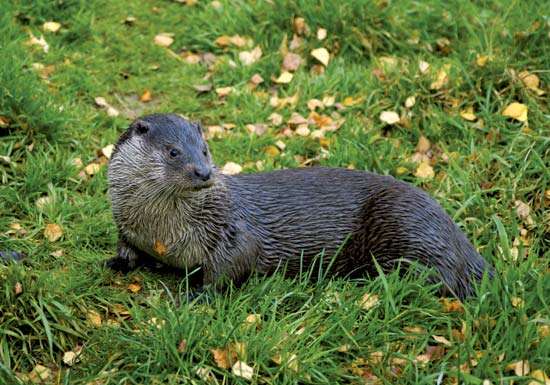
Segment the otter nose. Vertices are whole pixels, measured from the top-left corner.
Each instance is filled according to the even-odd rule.
[[[196,166],[194,172],[195,176],[203,181],[207,181],[210,179],[211,173],[210,169],[206,168],[198,168]]]

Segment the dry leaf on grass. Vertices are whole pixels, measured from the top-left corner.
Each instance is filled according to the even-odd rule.
[[[316,36],[318,40],[324,40],[327,36],[327,30],[323,28],[319,28],[317,31]]]
[[[228,175],[232,175],[239,174],[242,170],[242,166],[236,163],[232,162],[228,162],[222,167],[221,172],[224,174]]]
[[[447,346],[451,346],[452,344],[448,339],[442,336],[434,335],[432,335],[432,338],[437,342],[443,345]]]
[[[239,58],[242,64],[246,66],[248,66],[256,62],[260,59],[262,55],[262,51],[260,47],[256,46],[255,48],[250,51],[243,51],[239,53]]]
[[[530,366],[528,361],[526,360],[521,360],[508,364],[505,369],[508,371],[512,371],[518,376],[525,376],[529,374],[530,370]]]
[[[151,101],[152,99],[152,94],[150,90],[145,90],[140,97],[140,101],[145,103]]]
[[[404,104],[406,108],[412,108],[415,104],[416,100],[415,96],[408,96]]]
[[[128,285],[128,290],[133,293],[135,294],[141,291],[142,288],[141,285],[140,285],[136,283],[132,283]]]
[[[249,380],[253,378],[254,372],[253,368],[246,364],[245,362],[241,361],[237,361],[232,367],[232,373],[237,376]]]
[[[431,144],[430,142],[425,136],[421,135],[417,144],[416,149],[417,152],[424,154],[430,150]]]
[[[49,46],[43,36],[41,36],[38,38],[35,36],[30,32],[29,33],[29,40],[25,43],[28,45],[37,45],[41,47],[44,53],[48,53],[49,49]]]
[[[174,41],[173,36],[175,35],[172,33],[159,33],[161,34],[156,35],[154,39],[154,43],[157,45],[164,47],[169,47]]]
[[[44,31],[49,32],[53,32],[53,33],[57,32],[61,28],[61,24],[57,22],[51,21],[47,21],[49,22],[45,22],[42,27]]]
[[[100,327],[102,324],[102,319],[101,315],[97,312],[93,310],[89,310],[86,315],[86,317],[88,321],[92,326],[96,327]]]
[[[54,242],[60,239],[63,235],[63,231],[61,227],[57,224],[47,224],[44,230],[44,235],[50,242]]]
[[[423,74],[424,74],[429,70],[430,66],[430,64],[428,62],[424,61],[420,60],[422,61],[419,61],[419,71]]]
[[[215,89],[215,93],[216,92],[218,96],[222,98],[227,96],[234,91],[234,88],[230,86],[226,87],[220,87]]]
[[[330,59],[330,55],[327,49],[322,47],[318,48],[311,51],[311,55],[326,67],[328,64]]]
[[[301,64],[302,63],[302,59],[300,55],[296,54],[297,53],[288,52],[284,57],[283,59],[282,68],[283,71],[293,72],[297,70]]]
[[[474,110],[472,106],[467,107],[467,108],[460,111],[460,116],[464,119],[468,121],[474,121],[478,118],[477,117],[474,112]]]
[[[528,108],[526,105],[516,102],[514,102],[510,104],[503,110],[502,114],[503,116],[512,118],[521,122],[526,122],[528,118]]]
[[[275,83],[282,84],[287,84],[291,82],[293,78],[293,74],[287,71],[283,71],[274,81]]]
[[[416,170],[414,175],[419,178],[424,179],[430,179],[434,177],[435,173],[432,167],[428,162],[424,161],[419,164],[419,165]]]
[[[367,310],[368,310],[374,307],[379,304],[380,300],[379,301],[379,297],[377,294],[365,293],[359,301],[358,304],[362,309]]]
[[[393,125],[394,124],[399,123],[400,119],[399,115],[396,112],[392,111],[382,111],[379,117],[380,120],[385,123],[389,125]]]

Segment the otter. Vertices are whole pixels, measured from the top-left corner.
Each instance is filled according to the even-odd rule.
[[[109,191],[114,219],[119,231],[117,254],[108,265],[119,270],[133,269],[144,259],[159,261],[172,267],[186,269],[201,267],[203,271],[203,285],[223,285],[230,282],[240,284],[253,272],[270,274],[284,265],[286,274],[295,275],[307,269],[316,261],[334,275],[353,276],[376,273],[376,264],[385,271],[410,263],[434,269],[443,285],[451,294],[461,299],[473,294],[475,285],[491,267],[475,249],[464,234],[433,198],[419,188],[394,178],[364,171],[319,167],[292,169],[250,174],[224,175],[215,167],[207,144],[203,137],[201,125],[174,114],[155,114],[142,117],[133,122],[116,143],[108,168]]]

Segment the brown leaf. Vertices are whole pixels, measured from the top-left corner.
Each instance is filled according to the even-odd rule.
[[[450,346],[452,345],[450,341],[444,337],[443,336],[433,335],[432,334],[432,338],[437,342],[441,344],[446,346]]]
[[[443,308],[443,311],[448,312],[460,312],[460,313],[464,312],[464,309],[462,304],[459,300],[455,299],[441,298],[439,302],[440,302]]]
[[[215,91],[218,95],[218,96],[222,98],[227,96],[228,95],[232,92],[233,92],[234,88],[230,86],[226,87],[224,87],[216,88]]]
[[[201,84],[193,85],[193,88],[200,93],[204,93],[212,91],[213,85],[210,83],[206,84]]]
[[[179,353],[182,353],[186,351],[187,345],[187,341],[184,339],[179,342],[178,347],[177,349]]]
[[[214,360],[216,364],[219,368],[226,369],[230,368],[231,366],[229,354],[228,350],[224,349],[212,349],[210,350],[213,355]]]
[[[414,175],[419,178],[424,179],[430,179],[434,177],[435,173],[432,167],[428,162],[424,161],[419,164],[419,165],[416,170]]]
[[[262,51],[260,47],[256,46],[255,48],[250,51],[243,51],[239,53],[239,58],[242,64],[246,66],[248,66],[256,62],[260,59],[262,55]]]
[[[425,136],[421,135],[421,136],[416,147],[416,151],[420,153],[424,154],[430,150],[431,144],[430,142]]]
[[[288,52],[284,57],[283,59],[282,70],[285,71],[293,72],[297,70],[301,64],[302,63],[302,59],[300,55],[290,52]]]
[[[14,286],[14,293],[16,296],[20,295],[23,291],[23,287],[21,283],[20,282],[16,282]]]
[[[93,310],[89,310],[86,315],[86,317],[88,321],[92,326],[96,327],[100,327],[102,323],[102,319],[101,315],[97,312]]]
[[[150,90],[145,90],[140,97],[140,101],[145,103],[151,101],[152,99],[152,92],[151,94]]]
[[[260,74],[255,74],[251,77],[250,82],[256,86],[264,82],[264,80]]]
[[[57,224],[47,224],[44,230],[44,236],[51,242],[55,242],[60,239],[63,235],[63,231],[61,227]]]
[[[298,35],[305,35],[309,34],[309,27],[305,21],[305,19],[301,17],[296,17],[293,21],[293,28],[294,32]]]
[[[135,294],[136,293],[138,293],[142,289],[141,285],[140,285],[136,283],[132,283],[128,285],[128,290]]]

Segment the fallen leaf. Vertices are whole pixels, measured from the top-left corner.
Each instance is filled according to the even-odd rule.
[[[109,116],[114,117],[118,116],[119,114],[118,110],[117,110],[108,103],[105,98],[101,97],[96,97],[94,100],[97,106],[100,107],[104,108]]]
[[[419,61],[419,71],[423,74],[424,74],[429,70],[430,66],[430,64],[428,62],[424,61],[420,60],[422,61]]]
[[[286,144],[281,140],[279,140],[275,142],[275,145],[282,151],[284,151],[286,147]]]
[[[534,381],[528,383],[530,384],[527,385],[550,385],[550,377],[542,370],[538,369],[531,372],[530,376],[536,380],[538,381]]]
[[[516,211],[516,213],[520,219],[525,220],[529,218],[530,213],[530,209],[529,205],[519,200],[515,200],[514,204]]]
[[[237,376],[249,380],[253,378],[254,372],[253,368],[247,365],[245,362],[241,361],[237,361],[232,367],[232,373]]]
[[[278,78],[274,79],[275,83],[282,84],[287,84],[291,82],[293,78],[293,74],[287,71],[285,71],[281,73]]]
[[[432,338],[437,342],[446,346],[451,346],[452,344],[449,340],[442,336],[434,335],[432,335]]]
[[[174,41],[173,36],[175,35],[171,33],[161,33],[157,35],[156,35],[154,39],[154,43],[160,46],[165,47],[169,47]]]
[[[310,133],[311,132],[307,125],[308,124],[299,124],[295,131],[297,135],[304,137],[308,136]]]
[[[319,48],[318,48],[311,51],[311,55],[326,67],[328,64],[330,59],[330,55],[327,49],[323,47]]]
[[[49,22],[45,22],[42,27],[44,31],[48,32],[52,32],[54,33],[58,31],[60,29],[61,25],[60,23],[52,21],[47,21]]]
[[[327,37],[327,30],[323,28],[319,28],[316,35],[318,40],[322,41],[323,40]]]
[[[48,53],[49,49],[49,46],[43,36],[40,36],[40,38],[38,38],[31,33],[29,33],[30,38],[29,39],[26,43],[28,45],[37,45],[41,47],[44,53]]]
[[[228,350],[224,349],[212,349],[210,350],[213,356],[215,362],[218,367],[223,369],[227,369],[231,367],[229,354]]]
[[[215,91],[219,97],[223,97],[222,98],[228,95],[233,92],[234,88],[230,86],[226,87],[220,87],[215,89]]]
[[[114,144],[109,144],[101,149],[101,153],[108,159],[110,159],[115,147]]]
[[[71,366],[72,366],[79,361],[79,355],[80,357],[81,348],[78,352],[72,351],[68,351],[64,353],[63,357],[63,361],[66,365]]]
[[[526,122],[527,120],[528,108],[526,105],[516,102],[514,102],[510,104],[503,110],[502,115],[508,117],[512,118],[521,122]]]
[[[93,162],[92,162],[85,167],[84,170],[89,176],[92,176],[98,173],[99,173],[100,169],[101,169],[101,165],[97,163]]]
[[[392,125],[397,123],[401,120],[399,116],[396,112],[392,111],[382,111],[379,117],[380,120],[385,123],[389,125]]]
[[[379,304],[379,297],[377,294],[365,293],[359,301],[358,303],[361,308],[365,310],[368,310],[374,307]]]
[[[35,201],[35,205],[39,210],[43,210],[46,206],[51,205],[54,201],[54,197],[50,196],[44,196],[39,198]]]
[[[14,286],[14,293],[16,296],[20,295],[23,291],[23,287],[21,283],[20,282],[16,282]]]
[[[88,321],[92,326],[96,327],[100,327],[102,323],[102,319],[100,314],[97,312],[93,310],[89,310],[86,315],[86,317]]]
[[[310,99],[307,103],[308,110],[309,109],[313,111],[317,108],[324,108],[324,105],[322,101],[318,99]]]
[[[264,153],[268,156],[272,158],[273,158],[279,155],[280,153],[280,152],[279,148],[273,145],[269,145],[264,149]]]
[[[296,17],[293,21],[293,28],[294,32],[298,35],[305,35],[309,34],[309,28],[304,18],[300,17]]]
[[[215,40],[216,44],[221,47],[226,47],[230,45],[233,45],[237,47],[241,47],[241,48],[247,45],[248,41],[249,40],[239,35],[235,35],[231,36],[224,35],[219,37]]]
[[[540,80],[536,74],[529,73],[528,71],[523,71],[518,74],[519,78],[525,86],[526,87],[531,90],[536,92],[539,96],[543,95],[545,92],[539,88],[540,82]]]
[[[437,72],[436,79],[431,83],[430,88],[430,89],[435,90],[439,90],[443,88],[447,84],[449,80],[448,73],[447,73],[450,68],[450,65],[446,65]]]
[[[424,154],[430,150],[431,144],[430,142],[425,136],[421,135],[418,142],[416,147],[416,151],[421,153]]]
[[[152,92],[151,94],[150,90],[145,90],[140,97],[140,101],[145,103],[151,101],[152,99]]]
[[[251,77],[250,82],[256,86],[264,82],[264,80],[261,75],[257,74],[255,74]]]
[[[474,113],[474,110],[472,106],[467,107],[467,108],[460,111],[460,116],[464,119],[468,121],[474,121],[478,118],[477,117]]]
[[[223,174],[230,175],[234,175],[240,173],[242,170],[242,166],[236,163],[232,162],[228,162],[222,167],[221,171]]]
[[[491,58],[487,55],[479,55],[479,53],[476,57],[476,65],[480,67],[484,67],[490,59]]]
[[[178,347],[177,349],[179,353],[182,353],[186,351],[187,345],[187,341],[184,339],[179,342]]]
[[[283,57],[282,70],[285,71],[293,72],[298,69],[302,62],[302,60],[301,56],[295,53],[289,52]]]
[[[309,122],[303,116],[296,112],[293,112],[290,118],[287,123],[290,125],[294,126],[303,125],[301,124],[306,124]]]
[[[283,120],[283,116],[277,113],[272,113],[268,118],[274,126],[278,126],[282,124]]]
[[[513,296],[515,297],[511,297],[511,303],[513,307],[518,308],[522,308],[524,305],[524,301],[522,298]]]
[[[32,383],[41,383],[46,382],[50,379],[51,375],[51,370],[43,365],[37,364],[30,373],[29,376]]]
[[[132,283],[128,285],[128,290],[133,293],[135,294],[141,291],[142,288],[141,285],[134,283]]]
[[[416,101],[415,96],[409,96],[411,97],[407,97],[407,99],[405,101],[405,106],[406,108],[410,108],[414,106]]]
[[[207,83],[209,84],[199,84],[193,85],[193,88],[200,93],[210,92],[211,91],[213,87],[211,83]]]
[[[259,314],[248,314],[246,318],[245,319],[245,323],[249,325],[258,327],[260,325],[261,321],[261,315]]]
[[[260,136],[266,133],[268,128],[265,124],[259,123],[255,123],[257,124],[247,124],[245,127],[249,133],[254,134]]]
[[[435,173],[432,167],[428,162],[424,161],[419,164],[419,165],[416,170],[414,175],[419,178],[424,179],[430,179],[434,177]]]
[[[462,303],[459,300],[455,299],[442,298],[441,297],[440,302],[443,308],[443,311],[448,312],[463,312],[464,310]]]
[[[508,371],[512,371],[518,376],[526,376],[529,374],[530,370],[530,366],[528,361],[526,360],[521,360],[509,364],[504,368]]]
[[[256,62],[260,59],[262,55],[262,51],[260,47],[256,46],[255,48],[250,51],[243,51],[239,53],[239,58],[242,64],[246,66],[248,66]]]
[[[54,242],[60,239],[63,235],[63,231],[61,227],[57,224],[47,224],[44,230],[44,235],[50,242]]]

